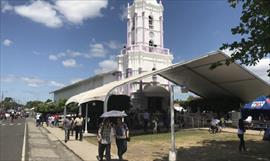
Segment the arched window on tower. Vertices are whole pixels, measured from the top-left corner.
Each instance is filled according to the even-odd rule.
[[[152,52],[153,50],[154,44],[153,40],[150,40],[149,43],[149,52]]]
[[[153,29],[153,17],[151,16],[148,17],[149,21],[149,28],[152,29]]]
[[[136,20],[137,14],[135,13],[132,18],[132,26],[131,30],[133,31],[135,28],[136,24]]]

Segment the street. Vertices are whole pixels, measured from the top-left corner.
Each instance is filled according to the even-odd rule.
[[[82,160],[73,153],[69,150],[58,140],[43,127],[36,127],[35,124],[34,119],[30,118],[25,119],[18,119],[13,122],[9,120],[1,120],[0,123],[0,161],[19,161],[24,159],[28,161],[39,160],[49,160],[47,161],[54,160],[52,161],[59,160],[79,161]],[[26,132],[25,145],[23,146],[24,139],[24,132],[25,124],[27,124]],[[25,148],[23,151],[23,147],[25,147]],[[24,152],[24,154],[21,153]]]
[[[24,136],[25,120],[26,119],[18,119],[13,122],[12,122],[9,120],[1,120],[0,123],[0,160],[3,161],[16,161],[21,160],[22,154],[22,149]]]

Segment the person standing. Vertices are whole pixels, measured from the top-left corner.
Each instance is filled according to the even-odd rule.
[[[150,119],[150,116],[147,110],[145,110],[144,114],[143,112],[144,126],[144,131],[147,132],[149,119]]]
[[[80,135],[79,140],[82,141],[82,136],[83,138],[82,133],[83,117],[82,119],[81,114],[77,114],[79,115],[75,118],[74,122],[75,130],[75,139],[78,140],[78,133]]]
[[[110,121],[108,118],[104,120],[103,121],[100,126],[98,130],[98,133],[97,138],[99,146],[98,147],[98,154],[97,158],[99,161],[103,161],[104,150],[106,149],[106,160],[109,161],[111,160],[111,151],[110,153],[111,147],[111,138],[113,133],[113,129],[111,125]]]
[[[245,143],[244,139],[245,127],[244,123],[243,118],[240,118],[238,124],[238,136],[240,140],[239,146],[239,150],[241,153],[242,149],[245,151],[246,151]]]
[[[118,151],[118,156],[120,161],[124,160],[123,159],[123,155],[127,150],[127,140],[128,142],[130,138],[129,135],[129,130],[127,126],[124,122],[123,123],[121,118],[117,118],[117,123],[115,127],[116,141],[116,143]]]
[[[63,124],[65,132],[65,141],[66,143],[69,139],[70,132],[71,128],[71,123],[72,123],[69,117],[66,117],[63,122]]]

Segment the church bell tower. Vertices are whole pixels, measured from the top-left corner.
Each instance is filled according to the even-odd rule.
[[[117,57],[118,69],[118,80],[125,79],[132,76],[137,75],[143,72],[162,68],[168,66],[172,64],[173,57],[170,53],[170,49],[164,48],[163,29],[163,11],[164,9],[161,0],[134,0],[133,5],[128,5],[127,26],[127,41],[125,46]],[[129,94],[136,91],[140,87],[137,85],[131,85],[124,89],[125,93]],[[168,84],[168,82],[162,78],[158,78],[157,81],[161,84]],[[142,80],[145,82],[151,82],[153,79]]]

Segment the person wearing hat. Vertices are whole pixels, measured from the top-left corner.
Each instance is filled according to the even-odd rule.
[[[76,117],[74,121],[75,129],[75,139],[78,140],[78,135],[80,135],[79,140],[82,141],[82,136],[83,138],[82,132],[83,118],[82,119],[81,114],[77,114],[79,115]]]

